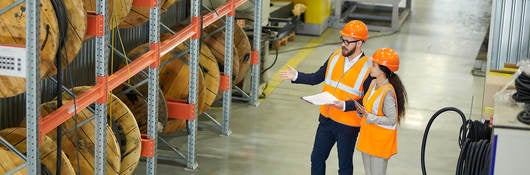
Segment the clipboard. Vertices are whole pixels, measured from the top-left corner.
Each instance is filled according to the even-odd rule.
[[[305,96],[301,97],[301,99],[311,104],[316,105],[327,105],[334,104],[335,101],[338,101],[338,99],[327,91],[317,94],[308,96]]]

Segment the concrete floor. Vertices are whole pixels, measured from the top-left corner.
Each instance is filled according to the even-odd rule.
[[[406,119],[399,126],[399,153],[389,160],[388,174],[421,174],[420,161],[421,141],[426,124],[435,111],[446,106],[454,106],[476,119],[480,118],[484,79],[470,75],[476,56],[489,24],[491,2],[478,0],[463,1],[456,0],[443,1],[413,1],[412,14],[403,25],[398,33],[387,35],[375,32],[370,33],[370,38],[365,47],[365,53],[371,55],[376,48],[389,47],[397,50],[401,59],[399,74],[408,92],[408,102]],[[272,70],[273,77],[267,90],[270,94],[256,107],[240,102],[234,102],[231,106],[231,136],[219,136],[219,132],[208,130],[199,130],[196,144],[198,167],[195,171],[186,170],[183,165],[170,162],[159,161],[157,174],[206,174],[235,175],[310,174],[310,155],[317,126],[318,107],[308,104],[298,97],[318,93],[322,86],[297,85],[279,81],[274,73],[289,64],[303,72],[312,72],[322,65],[329,53],[339,47],[338,44],[297,51],[298,48],[338,42],[338,34],[336,29],[328,29],[319,37],[297,36],[296,40],[281,48],[278,62]],[[457,143],[459,128],[461,124],[459,117],[453,114],[447,114],[438,118],[432,127],[427,147],[427,174],[454,174],[459,151]],[[338,169],[336,148],[334,148],[327,162],[327,174],[336,174]],[[186,150],[187,137],[166,136],[166,138],[182,150]],[[356,152],[354,156],[354,174],[364,174],[360,153]],[[222,113],[221,109],[213,109],[208,112],[220,120]],[[145,162],[140,162],[136,172],[145,175]],[[160,155],[169,155],[168,151],[160,151]],[[270,59],[275,57],[272,49]]]

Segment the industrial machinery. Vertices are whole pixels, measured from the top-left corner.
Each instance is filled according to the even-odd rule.
[[[402,0],[336,0],[335,2],[334,15],[330,17],[329,26],[336,28],[342,28],[344,24],[351,20],[355,19],[364,21],[368,26],[369,30],[382,31],[390,31],[394,32],[398,30],[402,24],[410,14],[411,8],[412,0],[406,0],[402,2]]]
[[[296,29],[296,33],[298,34],[315,35],[319,35],[327,28],[330,11],[330,0],[273,0],[273,2],[278,1],[288,2],[292,2],[294,5],[299,4],[303,4],[305,7],[305,11],[300,17],[301,22],[297,24]]]

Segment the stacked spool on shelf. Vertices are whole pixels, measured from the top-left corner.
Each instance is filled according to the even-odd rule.
[[[183,53],[183,45],[179,45],[178,47],[160,58],[161,66],[159,72],[159,83],[165,98],[181,100],[187,100],[189,93],[189,75],[190,71],[189,64],[189,57]],[[198,94],[197,98],[198,102],[198,112],[202,113],[205,109],[207,105],[204,101],[205,92],[204,75],[202,69],[198,69]],[[168,120],[163,129],[162,133],[169,133],[183,129],[186,125],[186,120],[174,119],[168,119]],[[149,50],[149,43],[139,46],[128,53],[127,56],[132,59],[136,58],[145,53]],[[166,65],[161,65],[170,60]]]
[[[58,32],[59,32],[57,20],[55,12],[50,0],[42,0],[40,10],[40,49],[40,78],[48,77],[52,75],[56,72],[55,61],[55,57],[57,52],[59,40]],[[5,45],[12,45],[25,47],[26,39],[26,11],[25,3],[21,3],[5,13],[0,15],[0,44]],[[25,79],[16,77],[6,76],[0,76],[0,98],[15,96],[25,91]],[[4,9],[18,0],[3,0],[0,4],[0,9]]]
[[[124,175],[129,175],[133,173],[138,163],[140,158],[141,148],[141,138],[140,131],[133,114],[129,109],[127,105],[121,101],[118,97],[113,94],[109,94],[108,112],[107,114],[113,122],[111,126],[113,133],[117,140],[119,145],[121,158],[121,162],[119,174]],[[91,86],[81,86],[81,87],[72,88],[72,92],[77,95],[86,92]],[[63,100],[69,101],[72,100],[71,96],[67,95],[67,93],[63,93]]]
[[[237,50],[239,58],[239,72],[234,81],[234,85],[240,83],[244,79],[250,68],[250,63],[251,45],[247,35],[246,34],[243,28],[238,25],[234,25],[234,46]]]
[[[57,147],[54,141],[49,137],[45,136],[41,138],[41,144],[39,147],[41,163],[41,170],[43,174],[55,174],[57,168],[56,161],[57,151]],[[0,137],[4,138],[8,142],[14,146],[18,151],[24,154],[26,153],[26,128],[8,128],[0,131]],[[9,171],[17,166],[21,165],[25,162],[14,154],[9,154],[13,152],[5,150],[8,149],[2,144],[0,144],[0,151],[7,151],[7,155],[10,159],[0,159],[0,174],[4,174],[6,170]],[[70,160],[65,153],[61,153],[62,160],[61,163],[61,173],[66,174],[75,174],[74,169],[72,165]],[[0,152],[0,156],[6,156],[5,152]],[[14,167],[10,166],[15,165]]]
[[[220,71],[224,73],[225,53],[225,29],[218,29],[225,26],[221,25],[219,26],[214,23],[204,29],[202,35],[203,41],[208,47],[217,60]],[[234,81],[239,73],[239,55],[235,46],[233,50],[232,73],[232,81]]]
[[[127,82],[123,83],[115,89],[113,91],[114,94],[127,105],[134,115],[142,134],[147,132],[148,113],[147,109],[148,103],[147,99],[148,97],[148,76],[141,73],[137,73],[130,78]],[[168,115],[167,104],[165,98],[164,92],[159,88],[157,96],[158,117],[157,128],[157,132],[162,132],[168,121]],[[149,50],[149,44],[144,44],[134,49],[127,54],[127,57],[133,60]],[[125,67],[129,64],[121,59],[115,59],[113,64],[115,65],[114,70],[118,70],[122,68],[128,69]],[[143,71],[147,74],[147,69]]]
[[[113,123],[114,129],[110,126],[106,126],[106,133],[107,146],[106,150],[107,156],[106,169],[107,173],[114,174],[132,174],[139,160],[141,147],[139,130],[133,115],[127,107],[116,97],[111,94],[109,97],[108,116]],[[66,121],[61,125],[63,132],[62,143],[63,141],[63,150],[73,162],[71,163],[75,167],[80,167],[76,172],[85,174],[93,174],[94,168],[95,132],[95,120],[92,120],[78,128],[77,129],[78,136],[76,136],[76,132],[74,128],[77,118],[77,123],[82,122],[95,115],[87,109],[83,109],[74,116]],[[45,116],[54,111],[57,105],[56,101],[51,101],[40,105],[41,116]],[[74,93],[79,94],[89,89],[89,85],[72,89]],[[54,130],[46,134],[56,141],[56,131]],[[71,98],[64,92],[63,99],[65,103]],[[22,125],[26,124],[23,121]]]
[[[147,89],[141,87],[135,88],[130,84],[125,82],[112,91],[131,111],[134,115],[136,121],[141,133],[147,133],[148,112]],[[163,94],[159,89],[158,98],[159,103],[158,108],[158,114],[157,131],[161,132],[168,120],[167,115],[167,106]],[[139,73],[132,78],[134,79],[138,79]],[[141,89],[146,89],[144,93],[140,92]],[[137,82],[136,80],[131,82]]]
[[[117,87],[113,92],[120,100],[126,104],[132,112],[140,129],[141,133],[147,133],[148,113],[147,109],[148,105],[148,82],[147,69],[144,69],[145,75],[141,72],[134,75],[126,82]],[[168,115],[167,104],[165,100],[164,94],[159,87],[157,95],[158,118],[157,125],[157,131],[161,132],[168,120]],[[122,59],[114,59],[112,64],[115,66],[111,70],[118,70],[127,66],[128,64],[126,60]],[[136,47],[139,51],[133,58],[130,54],[126,57],[133,59],[150,50],[148,44],[144,44],[144,45]]]
[[[138,85],[143,81],[149,78],[139,73],[130,78],[130,83],[132,84],[125,83],[121,85],[113,91],[129,108],[135,116],[137,123],[142,133],[147,133],[147,127],[148,113],[147,109],[148,85],[146,80],[146,83],[136,88],[132,87]],[[157,93],[158,109],[158,116],[157,131],[160,132],[166,124],[168,120],[167,104],[165,100],[164,94],[160,88]]]
[[[75,129],[71,130],[75,125],[77,116],[77,124],[88,119],[93,116],[93,113],[86,109],[80,111],[76,111],[77,115],[67,120],[61,126],[63,131],[62,144],[63,142],[62,149],[70,159],[72,164],[75,168],[75,173],[88,174],[94,174],[95,160],[94,154],[95,146],[95,120],[92,120],[77,129],[77,137]],[[106,146],[107,161],[105,166],[107,173],[116,174],[120,171],[120,149],[115,136],[111,128],[107,125],[106,132],[107,148]],[[54,111],[57,105],[56,101],[52,101],[41,104],[40,108],[42,116],[45,116]],[[54,129],[46,135],[56,140],[56,130]],[[81,169],[77,169],[78,166]]]
[[[18,156],[14,153],[10,151],[3,149],[5,148],[0,148],[0,160],[11,160],[9,161],[0,161],[0,174],[5,174],[10,171],[23,164],[24,164],[24,160]],[[24,168],[14,173],[13,175],[23,175],[27,174],[26,169],[27,168]]]
[[[251,45],[247,36],[244,30],[238,25],[234,25],[234,32],[233,36],[234,40],[233,42],[234,46],[232,71],[233,75],[233,84],[237,84],[241,82],[247,74],[250,67],[250,59]],[[212,34],[212,36],[204,38],[204,40],[208,45],[217,59],[221,69],[224,69],[224,61],[225,33],[225,29],[222,30],[222,32],[214,33],[218,28],[224,27],[224,23],[219,20],[204,29],[203,37]]]
[[[57,21],[63,21],[66,23],[59,23],[59,25],[67,24],[67,29],[66,33],[65,38],[61,38],[64,40],[64,45],[61,49],[58,54],[60,54],[62,59],[61,63],[64,69],[68,64],[72,62],[75,57],[76,57],[82,46],[84,41],[87,28],[86,13],[84,9],[84,2],[77,0],[71,0],[69,1],[63,1],[64,7],[58,7],[64,9],[66,16],[59,17]],[[58,0],[51,0],[56,1]]]
[[[202,72],[204,76],[205,85],[204,100],[199,106],[199,114],[208,110],[208,109],[216,99],[217,94],[219,90],[220,82],[220,73],[217,61],[215,57],[211,51],[205,43],[201,43],[201,47],[199,55],[199,67]],[[179,52],[184,52],[189,50],[185,44],[182,44],[173,50]],[[160,35],[162,41],[168,39],[173,35],[166,33]],[[186,54],[186,57],[189,57],[189,54]],[[185,42],[189,43],[189,40]]]
[[[56,19],[59,20],[66,21],[67,28],[66,33],[66,38],[64,38],[64,45],[60,52],[62,60],[61,62],[64,69],[68,64],[72,62],[83,45],[85,39],[85,35],[87,28],[86,13],[84,9],[84,2],[76,0],[74,1],[63,1],[66,14],[66,17],[62,17],[61,19]]]
[[[84,5],[82,1],[62,1],[62,3],[51,3],[60,1],[54,0],[42,0],[41,11],[40,40],[41,46],[40,59],[41,57],[40,72],[40,78],[46,78],[56,74],[57,70],[55,64],[56,56],[59,52],[63,69],[68,64],[73,61],[80,49],[83,43],[87,26],[86,18],[86,14],[84,10]],[[0,28],[0,43],[10,45],[19,45],[23,46],[25,42],[26,23],[25,18],[25,4],[23,3],[1,15]],[[25,92],[25,82],[23,78],[0,76],[0,98],[5,97],[10,97]],[[0,5],[1,10],[16,0],[8,0]],[[64,46],[60,48],[60,40],[64,40]],[[63,26],[66,31],[59,31]],[[61,35],[62,32],[66,33],[62,38]]]
[[[133,6],[130,12],[119,24],[120,29],[121,28],[129,28],[138,26],[142,24],[143,24],[149,20],[150,10],[150,8],[148,7],[137,6]],[[179,0],[160,0],[160,13],[164,12],[169,8],[176,2]]]

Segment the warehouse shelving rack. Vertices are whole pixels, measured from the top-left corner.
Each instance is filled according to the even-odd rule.
[[[157,98],[159,57],[167,53],[189,38],[190,42],[190,90],[188,103],[192,106],[194,119],[187,122],[190,127],[188,139],[187,169],[196,169],[198,165],[196,160],[195,149],[197,122],[196,118],[198,61],[199,51],[200,30],[226,15],[226,25],[225,54],[225,76],[230,77],[232,66],[232,57],[233,35],[232,31],[234,23],[235,9],[247,0],[230,0],[215,10],[201,17],[199,13],[199,0],[191,0],[191,9],[192,23],[176,33],[166,41],[160,43],[160,0],[134,0],[133,5],[150,7],[149,34],[150,50],[129,64],[129,68],[123,68],[108,76],[109,32],[107,10],[108,0],[96,0],[96,14],[88,19],[92,33],[96,38],[96,84],[85,92],[77,96],[76,102],[71,101],[44,117],[40,117],[40,62],[39,54],[40,8],[40,0],[18,0],[0,12],[6,11],[25,1],[27,13],[26,18],[26,50],[27,62],[26,85],[26,101],[27,153],[26,157],[15,150],[26,162],[22,165],[12,170],[14,172],[26,167],[28,174],[40,174],[40,156],[39,152],[40,138],[67,120],[81,110],[95,102],[95,117],[96,123],[95,174],[106,174],[105,164],[106,160],[106,151],[105,127],[107,123],[107,94],[131,77],[148,67],[148,133],[146,138],[142,139],[142,156],[147,159],[147,167],[146,174],[156,174],[157,146],[157,134],[156,130],[157,112]],[[261,0],[254,3],[255,11],[254,36],[258,37],[254,41],[251,53],[251,70],[252,76],[250,105],[258,106],[259,60],[259,55],[261,28]],[[223,117],[222,132],[226,135],[230,134],[229,125],[231,93],[231,88],[227,88],[223,93]],[[10,149],[12,146],[0,137],[0,141]],[[231,82],[230,78],[224,78],[228,80],[223,82],[230,87]]]

